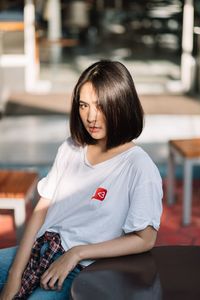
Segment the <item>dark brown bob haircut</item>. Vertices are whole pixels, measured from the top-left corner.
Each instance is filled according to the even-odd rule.
[[[138,96],[135,87],[133,80],[128,70],[122,63],[115,61],[102,60],[93,64],[82,73],[74,89],[72,100],[72,106],[70,120],[70,128],[72,139],[80,145],[91,144],[95,144],[97,141],[91,137],[84,127],[79,114],[79,109],[80,91],[82,87],[86,82],[90,82],[93,86],[98,98],[98,102],[104,115],[105,115],[107,132],[107,139],[106,150],[123,144],[137,138],[141,134],[143,127],[143,110]]]

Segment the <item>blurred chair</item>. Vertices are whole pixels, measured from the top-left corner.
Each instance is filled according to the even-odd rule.
[[[192,194],[192,170],[193,166],[200,163],[200,138],[194,138],[190,139],[185,139],[169,140],[169,147],[168,170],[167,193],[167,201],[169,205],[173,205],[174,201],[175,168],[175,157],[178,156],[183,160],[183,165],[184,169],[183,174],[183,210],[182,221],[184,225],[190,224],[191,216]]]
[[[22,171],[8,170],[0,170],[0,209],[9,209],[14,210],[14,219],[16,228],[16,232],[17,242],[19,242],[21,238],[23,232],[26,219],[26,206],[29,202],[33,206],[33,202],[30,201],[34,200],[34,197],[38,180],[38,174],[35,172]]]
[[[31,91],[34,89],[39,72],[39,61],[38,48],[36,43],[35,22],[35,11],[34,6],[32,0],[25,0],[24,10],[6,10],[0,12],[0,74],[1,78],[0,87],[0,98],[4,97],[4,90],[17,89],[21,86],[27,91]],[[7,54],[4,50],[4,39],[8,33],[12,32],[22,32],[23,36],[23,53],[15,53],[16,41],[15,37],[12,42],[11,40],[12,46],[11,53]],[[21,78],[18,71],[13,79],[14,69],[24,67],[23,74]],[[6,71],[9,74],[6,77]]]

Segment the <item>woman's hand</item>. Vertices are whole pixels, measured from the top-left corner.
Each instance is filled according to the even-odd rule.
[[[16,276],[16,274],[10,274],[8,278],[8,280],[3,290],[1,295],[0,296],[0,300],[12,300],[13,298],[19,290],[21,286],[21,276]]]
[[[49,266],[49,267],[41,277],[40,283],[41,287],[47,290],[49,289],[56,290],[61,290],[62,288],[63,283],[65,279],[68,275],[75,267],[79,262],[80,260],[78,252],[78,247],[74,247],[69,250],[62,255]]]

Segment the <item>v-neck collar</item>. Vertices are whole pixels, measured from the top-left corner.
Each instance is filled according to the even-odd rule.
[[[130,148],[122,152],[117,154],[112,157],[101,162],[95,164],[91,164],[87,158],[87,153],[88,145],[87,145],[83,147],[83,159],[85,164],[89,167],[94,169],[100,167],[105,164],[110,163],[118,159],[126,154],[131,151],[133,151],[140,146],[134,145]]]

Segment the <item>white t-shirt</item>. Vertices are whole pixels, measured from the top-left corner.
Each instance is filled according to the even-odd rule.
[[[158,231],[162,209],[162,181],[157,168],[148,155],[139,146],[135,146],[121,153],[106,161],[97,164],[93,166],[88,161],[86,157],[87,147],[80,147],[74,144],[71,138],[68,138],[60,147],[53,165],[48,175],[38,182],[38,191],[41,196],[51,200],[51,204],[48,210],[45,221],[38,233],[37,237],[42,235],[46,230],[60,233],[63,248],[67,250],[77,245],[91,244],[113,239],[130,232],[138,231],[144,229],[150,224]],[[87,265],[93,261],[82,261],[82,265]]]

